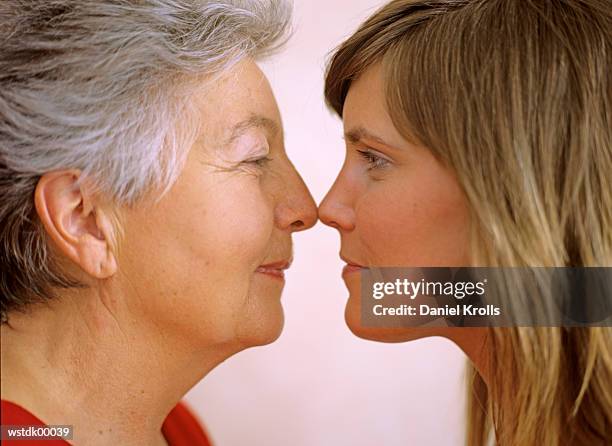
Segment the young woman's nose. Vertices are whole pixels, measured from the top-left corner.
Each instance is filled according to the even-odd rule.
[[[354,225],[355,219],[353,206],[349,196],[348,190],[342,179],[342,171],[334,184],[320,204],[318,211],[319,219],[325,224],[336,229],[346,231],[350,231],[354,229]]]

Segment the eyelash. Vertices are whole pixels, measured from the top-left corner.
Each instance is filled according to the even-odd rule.
[[[242,164],[244,164],[257,167],[258,168],[264,168],[273,159],[268,156],[264,156],[266,157],[262,157],[243,161]]]
[[[368,162],[368,170],[371,170],[383,168],[390,162],[388,160],[368,150],[357,150],[361,157]]]

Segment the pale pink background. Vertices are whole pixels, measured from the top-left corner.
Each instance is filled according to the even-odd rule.
[[[284,333],[275,344],[242,352],[218,367],[189,393],[187,400],[204,421],[216,446],[345,446],[419,445],[447,446],[463,444],[464,420],[464,356],[454,344],[437,337],[409,343],[391,345],[369,342],[354,337],[345,326],[343,314],[347,293],[340,276],[339,239],[337,232],[319,223],[312,230],[295,235],[295,262],[288,274],[283,299],[286,318]],[[344,151],[340,121],[325,108],[322,95],[324,63],[329,52],[346,37],[383,2],[375,0],[297,0],[295,7],[295,33],[285,51],[262,65],[272,84],[283,116],[288,154],[304,178],[317,202],[321,200],[333,181],[342,163]]]

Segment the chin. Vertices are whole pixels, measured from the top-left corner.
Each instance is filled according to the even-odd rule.
[[[364,327],[361,322],[361,309],[360,300],[349,296],[345,310],[345,321],[347,326],[354,335],[365,340],[388,343],[394,343],[407,342],[427,337],[441,335],[439,328],[431,327],[399,327],[395,328],[373,327]]]
[[[247,348],[266,345],[275,342],[280,336],[284,326],[284,316],[282,308],[279,303],[277,308],[268,312],[260,317],[251,319],[243,324],[240,328],[238,339],[243,348]]]

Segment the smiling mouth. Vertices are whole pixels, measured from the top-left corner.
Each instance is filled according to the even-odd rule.
[[[284,271],[288,269],[291,264],[291,260],[284,260],[276,262],[261,265],[254,271],[277,279],[284,280],[285,275]]]

